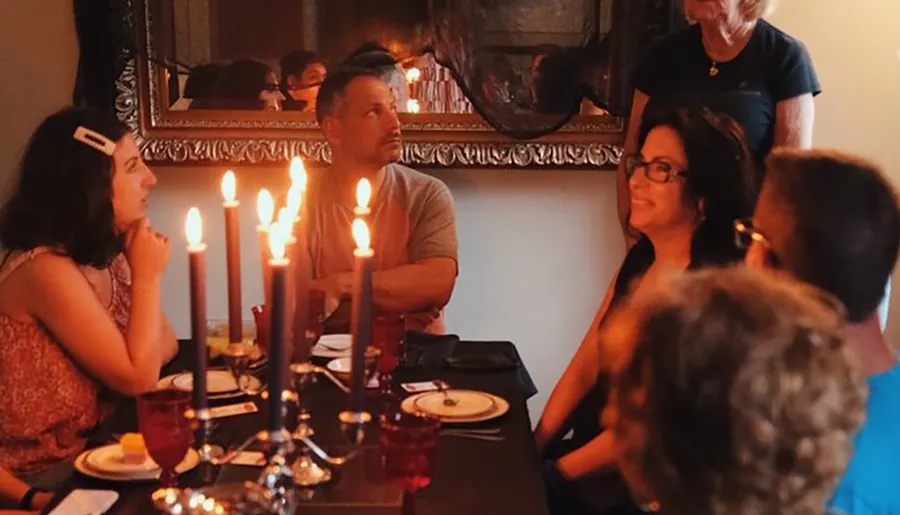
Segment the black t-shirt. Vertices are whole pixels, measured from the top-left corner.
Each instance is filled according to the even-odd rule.
[[[676,107],[705,107],[731,116],[744,128],[747,144],[759,163],[763,162],[773,146],[776,108],[778,102],[806,94],[819,95],[821,88],[810,58],[803,44],[765,21],[759,19],[747,45],[733,60],[717,64],[718,73],[712,77],[710,70],[713,64],[702,43],[700,26],[696,24],[667,36],[653,44],[637,69],[634,80],[635,88],[651,97],[645,112]]]
[[[600,415],[607,402],[609,389],[609,376],[605,373],[601,373],[596,383],[579,402],[569,419],[568,429],[572,430],[572,445],[579,448],[598,435],[603,429],[600,423]],[[655,253],[651,241],[644,235],[628,251],[619,270],[610,304],[605,315],[594,330],[599,330],[611,312],[618,308],[627,300],[636,280],[643,276],[655,261]],[[725,234],[712,235],[702,230],[693,237],[691,253],[691,261],[688,266],[688,270],[729,266],[742,260],[745,252],[736,246],[733,238]]]

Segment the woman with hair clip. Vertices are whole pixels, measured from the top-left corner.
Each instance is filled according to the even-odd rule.
[[[39,508],[50,499],[45,491],[61,484],[71,472],[71,460],[82,451],[88,434],[111,411],[114,395],[135,395],[156,387],[161,367],[177,353],[177,340],[161,309],[160,282],[169,257],[170,241],[150,227],[146,218],[147,198],[156,181],[126,127],[111,115],[70,107],[46,118],[36,130],[26,148],[17,185],[0,213],[0,242],[5,250],[0,261],[0,386],[6,403],[0,411],[0,486],[0,499],[26,510]]]
[[[536,442],[545,459],[551,508],[554,513],[577,514],[592,511],[574,490],[575,483],[596,473],[613,469],[611,437],[600,425],[600,414],[606,401],[606,365],[599,354],[597,332],[607,314],[622,302],[633,288],[638,288],[647,280],[687,269],[725,265],[742,260],[742,252],[735,244],[732,227],[733,219],[752,213],[755,191],[753,160],[744,142],[741,130],[731,118],[704,110],[676,110],[659,113],[648,118],[639,135],[639,153],[626,157],[633,212],[632,221],[641,236],[627,254],[577,352],[553,390],[535,430]],[[563,438],[571,431],[571,439]]]

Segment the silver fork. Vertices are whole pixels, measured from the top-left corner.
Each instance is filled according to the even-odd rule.
[[[450,407],[455,406],[459,403],[457,400],[450,397],[447,391],[446,384],[441,379],[437,379],[432,382],[437,388],[439,392],[443,395],[443,405]]]
[[[470,432],[462,430],[446,430],[441,432],[441,436],[446,436],[464,438],[476,440],[495,442],[505,441],[505,437],[501,435]]]

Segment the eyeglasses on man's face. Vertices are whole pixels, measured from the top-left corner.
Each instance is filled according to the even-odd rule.
[[[671,181],[676,177],[686,176],[687,170],[663,159],[655,159],[648,161],[644,161],[640,155],[630,155],[625,158],[625,171],[627,179],[631,179],[639,170],[643,170],[644,175],[649,181],[657,183],[666,183]]]
[[[767,237],[754,227],[751,219],[747,218],[743,219],[738,219],[733,222],[735,237],[735,243],[738,248],[749,250],[754,243],[759,244],[765,252],[766,256],[766,264],[773,267],[780,267],[781,261],[773,249],[771,242]]]

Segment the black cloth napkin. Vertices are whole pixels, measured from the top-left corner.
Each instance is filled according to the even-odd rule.
[[[414,331],[410,331],[406,335],[404,355],[400,366],[409,367],[423,367],[427,369],[441,369],[444,365],[445,360],[453,355],[460,340],[457,335],[436,335]]]
[[[456,372],[486,374],[494,373],[515,372],[523,389],[526,399],[536,394],[538,390],[513,343],[506,341],[461,341],[457,335],[435,335],[418,332],[409,332],[406,336],[405,353],[400,365],[406,369],[414,368],[423,372],[425,376],[438,376],[441,370],[450,370]]]

